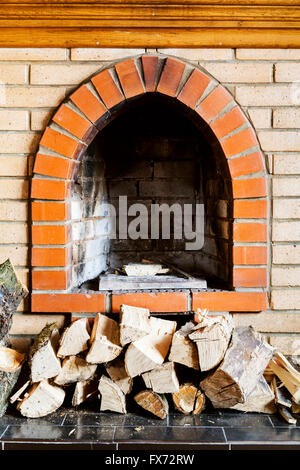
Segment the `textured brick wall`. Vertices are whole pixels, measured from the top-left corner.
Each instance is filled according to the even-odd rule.
[[[272,310],[258,314],[234,314],[238,323],[251,323],[269,336],[272,344],[280,345],[282,351],[291,354],[300,354],[300,251],[300,113],[299,109],[300,99],[300,50],[293,50],[209,49],[178,50],[165,49],[158,52],[182,58],[202,66],[226,87],[251,118],[263,151],[266,156],[272,202],[270,209],[271,222],[269,227],[272,242],[270,280],[270,297]],[[146,50],[74,49],[0,49],[0,257],[3,262],[9,255],[24,283],[28,283],[29,259],[28,191],[33,159],[40,136],[54,110],[69,93],[77,88],[80,82],[109,62],[142,53]],[[43,324],[49,320],[49,315],[24,315],[28,310],[27,302],[23,302],[15,319],[11,333],[15,338],[15,344],[21,347],[26,344],[26,336],[36,334]],[[55,315],[55,319],[63,320],[63,316]]]

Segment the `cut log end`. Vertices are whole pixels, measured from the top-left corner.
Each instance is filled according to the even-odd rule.
[[[165,419],[168,413],[168,403],[164,395],[160,395],[152,391],[148,390],[144,390],[135,395],[134,399],[137,404],[152,414],[156,416],[161,419]]]

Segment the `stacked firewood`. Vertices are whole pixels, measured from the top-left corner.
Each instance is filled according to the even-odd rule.
[[[205,311],[198,311],[195,317],[197,321],[189,321],[179,328],[174,320],[151,316],[148,309],[122,305],[119,321],[99,312],[91,325],[86,317],[74,321],[60,334],[55,323],[46,326],[35,340],[28,355],[29,376],[10,398],[22,415],[31,418],[44,416],[55,411],[65,403],[66,393],[71,397],[72,405],[76,407],[88,400],[100,401],[99,411],[107,410],[119,413],[127,413],[129,404],[134,403],[163,420],[168,414],[169,403],[184,414],[200,414],[208,402],[216,408],[229,408],[246,411],[274,412],[276,399],[274,374],[283,382],[283,376],[276,372],[275,367],[280,367],[273,348],[251,327],[233,327],[232,317],[228,314],[211,316]],[[295,385],[292,380],[290,386],[295,404],[299,399]],[[281,390],[277,382],[276,393]]]

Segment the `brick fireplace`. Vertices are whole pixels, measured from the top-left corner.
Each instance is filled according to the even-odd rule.
[[[32,312],[70,312],[74,313],[117,312],[122,303],[147,307],[153,312],[186,312],[200,307],[215,311],[258,312],[268,308],[268,191],[264,158],[252,124],[230,92],[201,67],[165,55],[145,54],[118,61],[103,68],[82,84],[57,108],[43,133],[35,160],[31,187],[32,243]],[[120,259],[126,260],[134,249],[147,257],[147,250],[162,252],[181,267],[198,270],[213,279],[205,290],[181,290],[161,292],[96,292],[80,285],[100,273],[108,257],[105,235],[105,217],[98,216],[105,185],[111,198],[125,194],[137,201],[173,199],[177,201],[186,200],[195,190],[192,176],[197,171],[202,174],[201,189],[197,188],[197,195],[204,201],[206,220],[206,237],[202,253],[193,252],[188,255],[172,247],[143,246],[137,248],[137,240],[131,247],[123,248],[116,242],[109,247],[112,266]],[[156,118],[155,114],[164,116],[158,127],[161,131],[161,147],[168,147],[164,162],[161,154],[156,158],[150,133],[146,138],[142,136]],[[169,161],[177,146],[176,161]],[[130,134],[133,125],[139,130]],[[105,160],[105,174],[101,158]],[[180,169],[186,168],[186,177]],[[177,135],[176,145],[171,143]]]

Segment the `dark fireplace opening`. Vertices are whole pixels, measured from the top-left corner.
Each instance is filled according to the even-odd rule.
[[[143,260],[162,261],[195,277],[206,280],[209,287],[230,289],[232,282],[232,188],[225,157],[218,141],[212,132],[200,117],[179,102],[156,93],[151,93],[131,101],[125,106],[114,112],[112,118],[90,145],[81,162],[72,195],[73,269],[73,287],[82,286],[97,289],[99,275],[116,272],[126,264]],[[166,217],[155,212],[158,207],[166,211]],[[154,212],[157,217],[154,222]]]

